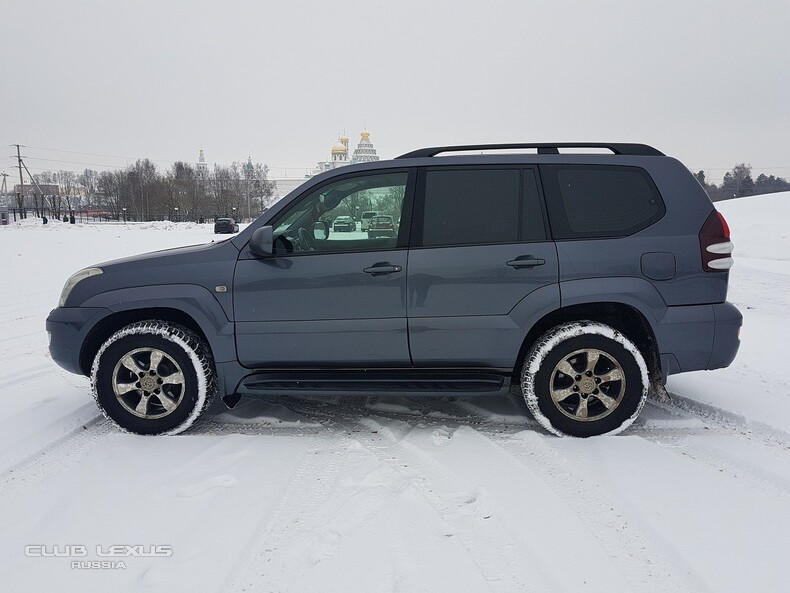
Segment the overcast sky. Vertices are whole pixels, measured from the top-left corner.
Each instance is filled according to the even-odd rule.
[[[328,155],[340,132],[346,131],[354,148],[365,126],[379,154],[386,159],[422,146],[469,143],[572,141],[619,141],[648,143],[719,180],[724,171],[741,162],[790,178],[790,1],[777,1],[501,1],[321,0],[175,2],[175,1],[4,1],[0,19],[0,71],[3,83],[0,106],[0,144],[22,143],[31,169],[79,169],[85,166],[42,158],[99,165],[124,165],[137,157],[150,157],[165,169],[173,160],[195,161],[202,145],[209,163],[247,159],[269,164],[273,176],[300,176]],[[3,171],[14,175],[13,148],[8,148],[0,163]]]

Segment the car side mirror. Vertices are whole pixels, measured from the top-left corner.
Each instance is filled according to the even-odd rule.
[[[273,240],[273,226],[264,226],[255,230],[248,244],[249,248],[253,255],[262,258],[274,257]]]
[[[313,226],[313,237],[317,240],[324,240],[328,239],[330,230],[329,229],[329,224],[325,221],[316,221]]]

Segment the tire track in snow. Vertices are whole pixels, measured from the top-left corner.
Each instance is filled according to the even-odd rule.
[[[17,341],[24,340],[23,345],[30,341],[30,338],[41,335],[41,331],[35,331],[31,332],[29,331],[24,333],[14,334],[7,334],[0,337],[0,344],[13,341]]]
[[[681,396],[673,395],[673,403],[651,402],[655,406],[675,415],[699,418],[711,428],[703,433],[677,433],[648,430],[638,435],[648,440],[672,448],[719,471],[738,477],[745,477],[753,481],[762,489],[768,488],[781,497],[790,496],[790,472],[783,474],[753,462],[750,458],[753,451],[744,450],[744,455],[738,455],[719,447],[714,439],[728,437],[734,439],[732,443],[745,448],[763,448],[763,453],[756,458],[777,460],[775,465],[790,468],[790,444],[781,438],[781,432],[762,425],[758,427],[737,415],[686,399]]]
[[[250,591],[277,592],[288,590],[286,580],[302,567],[293,564],[304,563],[315,564],[322,559],[309,554],[294,555],[294,545],[298,549],[318,524],[318,510],[331,494],[333,485],[343,466],[348,453],[349,441],[341,435],[333,433],[327,436],[319,436],[318,446],[308,450],[273,508],[260,522],[254,538],[244,547],[245,551],[229,574],[229,578],[222,590],[227,592]],[[323,434],[327,432],[327,428],[322,428]]]
[[[20,371],[4,374],[3,379],[3,390],[6,390],[10,387],[34,379],[45,378],[47,375],[42,371],[51,370],[52,368],[52,363],[48,361],[43,363],[27,367]]]
[[[508,438],[496,439],[496,443],[539,477],[576,516],[605,550],[609,551],[613,563],[628,581],[634,591],[650,590],[651,592],[692,591],[713,593],[702,581],[694,577],[693,569],[671,543],[655,532],[643,521],[639,520],[639,514],[613,492],[602,486],[594,474],[585,470],[569,456],[561,453],[551,446],[549,437],[525,431],[519,439]]]
[[[116,431],[106,419],[98,413],[94,418],[72,430],[69,434],[57,440],[10,468],[0,473],[0,490],[6,495],[34,486],[47,477],[75,466],[87,452],[96,446],[110,434]]]
[[[712,443],[703,442],[698,440],[692,441],[687,438],[668,438],[658,435],[645,435],[646,440],[671,448],[683,454],[720,472],[729,474],[735,478],[743,478],[753,481],[761,491],[769,490],[779,497],[790,497],[790,478],[763,467],[750,461],[747,457],[734,455],[717,447]],[[790,468],[790,453],[783,462]]]
[[[404,440],[415,428],[401,421],[382,422],[380,418],[366,417],[355,422],[365,430],[354,432],[353,436],[366,450],[372,452],[382,465],[388,466],[417,487],[426,501],[443,520],[453,526],[469,556],[492,591],[550,591],[559,590],[551,576],[540,565],[529,561],[529,555],[523,553],[518,544],[509,534],[507,525],[497,520],[489,521],[478,500],[480,495],[450,469],[418,447]],[[377,437],[384,438],[383,443]]]
[[[204,434],[215,435],[240,434],[247,435],[281,435],[304,436],[318,435],[326,432],[326,427],[320,427],[308,426],[300,427],[291,425],[281,426],[264,422],[259,423],[253,422],[247,422],[239,423],[218,421],[210,418],[205,418],[200,420],[185,434],[190,435]]]
[[[507,525],[474,516],[478,494],[470,489],[469,485],[440,463],[404,439],[420,424],[429,419],[409,414],[391,413],[395,416],[405,416],[407,421],[383,417],[378,412],[365,407],[366,397],[358,397],[331,404],[307,400],[290,401],[289,408],[322,424],[334,435],[347,435],[378,460],[379,465],[400,476],[403,481],[415,487],[425,501],[444,522],[454,527],[453,535],[458,537],[467,553],[491,591],[556,591],[560,590],[540,565],[530,564],[513,539],[507,537]],[[370,508],[362,509],[352,520],[357,526],[372,518],[377,510],[386,505],[388,498],[366,502]],[[428,423],[439,426],[447,419],[439,419]],[[470,537],[468,523],[474,520],[474,530]]]
[[[678,394],[670,393],[670,402],[651,401],[650,403],[659,408],[672,413],[681,413],[700,418],[732,433],[757,437],[766,443],[778,446],[790,450],[790,434],[780,429],[770,426],[758,421],[749,420],[741,415],[715,406],[710,404],[702,403]]]

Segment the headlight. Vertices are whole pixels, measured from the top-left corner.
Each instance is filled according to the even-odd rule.
[[[69,296],[74,287],[81,281],[89,277],[101,274],[103,274],[103,270],[100,268],[93,267],[91,268],[87,268],[79,271],[70,277],[65,284],[62,291],[59,302],[59,307],[64,307]]]

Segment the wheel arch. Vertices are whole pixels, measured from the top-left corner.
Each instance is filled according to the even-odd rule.
[[[211,343],[200,324],[192,317],[182,310],[170,307],[150,307],[124,310],[112,313],[99,321],[90,331],[83,342],[80,353],[80,368],[84,375],[90,375],[91,366],[96,355],[104,342],[117,331],[128,325],[142,321],[153,320],[173,323],[189,329],[201,338],[211,351]]]
[[[661,365],[655,335],[647,317],[633,305],[616,302],[592,302],[571,305],[554,310],[545,315],[532,326],[526,336],[519,351],[511,378],[512,384],[519,384],[521,379],[521,371],[528,352],[532,345],[548,330],[563,323],[586,320],[602,323],[610,326],[633,341],[644,357],[647,364],[651,383],[661,379]]]

